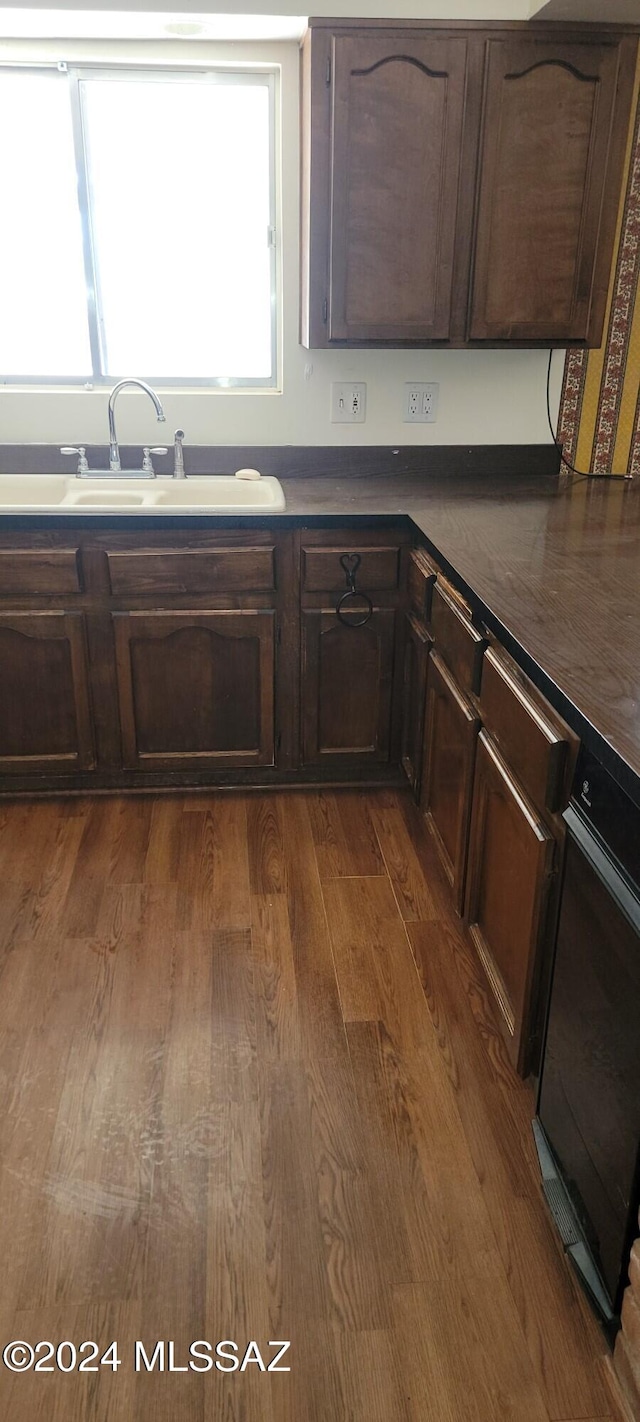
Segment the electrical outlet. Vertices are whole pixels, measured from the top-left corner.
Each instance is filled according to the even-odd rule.
[[[439,387],[438,383],[427,383],[412,382],[404,384],[403,423],[428,423],[437,421],[437,410]]]
[[[366,418],[366,383],[339,383],[333,382],[331,386],[331,423],[364,423]]]

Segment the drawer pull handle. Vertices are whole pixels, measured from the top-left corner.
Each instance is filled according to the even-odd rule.
[[[340,558],[340,563],[345,573],[346,581],[346,590],[341,596],[336,607],[336,616],[344,625],[354,629],[364,626],[370,619],[373,613],[373,605],[369,597],[357,589],[356,582],[356,575],[361,563],[361,557],[358,553],[348,554],[344,553]],[[365,607],[363,612],[356,616],[356,609],[349,606],[354,599]]]

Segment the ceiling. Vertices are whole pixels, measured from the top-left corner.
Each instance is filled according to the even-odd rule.
[[[306,16],[299,14],[300,0],[241,0],[236,13],[231,0],[189,0],[182,6],[179,0],[131,0],[126,9],[122,0],[38,0],[37,8],[22,4],[4,7],[0,0],[0,38],[114,38],[143,39],[163,37],[216,40],[297,40],[305,29]],[[312,0],[311,13],[316,16],[378,18],[486,20],[537,19],[614,21],[640,24],[640,0]]]
[[[126,35],[130,36],[129,24],[137,13],[147,15],[149,24],[153,24],[153,15],[159,16],[157,23],[171,11],[174,22],[195,23],[205,17],[220,26],[217,37],[264,37],[264,32],[251,34],[250,16],[271,22],[282,29],[283,18],[300,18],[300,0],[241,0],[235,8],[232,0],[171,0],[110,0],[37,0],[37,8],[22,4],[4,8],[0,0],[0,34],[27,35],[52,34],[52,30],[69,35],[73,15],[79,28],[73,33],[97,35],[97,15],[110,15],[112,27],[120,23]],[[499,20],[528,18],[531,0],[313,0],[308,11],[315,16],[426,19]],[[109,28],[109,38],[114,36],[115,28]]]
[[[546,4],[538,0],[533,0],[531,9],[537,19],[562,20],[583,20],[616,23],[628,23],[640,26],[640,0],[546,0]]]

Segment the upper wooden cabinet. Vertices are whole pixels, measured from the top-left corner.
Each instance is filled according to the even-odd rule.
[[[619,175],[617,162],[613,164],[616,181],[605,208],[609,151],[621,57],[619,42],[572,41],[531,35],[524,38],[503,36],[486,42],[484,117],[479,167],[479,192],[469,333],[471,340],[562,340],[599,342],[607,287]],[[598,270],[599,250],[605,265],[601,274]]]
[[[328,60],[331,83],[328,87],[331,156],[329,180],[330,259],[326,289],[328,340],[448,340],[450,327],[455,234],[465,88],[466,39],[392,31],[366,35],[333,35]]]
[[[561,26],[460,26],[312,21],[303,46],[302,276],[301,339],[306,346],[375,345],[600,343],[632,93],[637,37],[623,31]]]

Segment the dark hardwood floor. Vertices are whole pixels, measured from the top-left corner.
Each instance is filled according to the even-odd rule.
[[[542,1422],[613,1418],[613,1404],[603,1377],[605,1345],[560,1255],[541,1199],[530,1129],[531,1094],[512,1072],[473,962],[453,916],[428,836],[408,799],[391,793],[298,793],[0,803],[0,1349],[13,1340],[117,1344],[122,1365],[85,1373],[13,1373],[0,1363],[0,1414],[13,1422],[465,1422]],[[255,1360],[242,1372],[134,1371],[135,1339],[151,1358],[157,1340],[174,1341],[173,1367],[186,1367],[191,1342],[228,1340],[244,1350],[255,1339],[266,1364],[275,1352],[269,1340],[290,1340],[289,1373],[263,1373]]]

